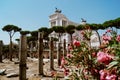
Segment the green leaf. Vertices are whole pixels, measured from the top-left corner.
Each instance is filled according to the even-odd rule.
[[[92,60],[91,55],[88,54],[89,60]]]
[[[119,63],[118,61],[114,61],[112,62],[108,65],[108,69],[109,69],[115,66]]]

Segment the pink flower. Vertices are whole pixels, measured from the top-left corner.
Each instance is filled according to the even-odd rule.
[[[67,62],[63,56],[61,60],[61,64],[60,68],[64,68],[64,65],[68,63]]]
[[[101,70],[99,71],[100,75],[100,80],[105,80],[107,73],[107,71],[105,70]]]
[[[103,44],[109,44],[109,41],[107,41],[103,40]]]
[[[80,32],[84,37],[85,33],[84,31],[83,31]]]
[[[91,68],[90,71],[92,75],[94,75],[98,73],[99,73],[97,69],[95,68]]]
[[[72,39],[76,39],[78,37],[74,36],[73,35]]]
[[[74,56],[71,54],[67,54],[67,58],[70,58]]]
[[[105,32],[110,32],[113,31],[109,29]]]
[[[85,74],[88,74],[88,70],[86,68],[85,70],[84,68],[83,73],[85,77],[85,79],[87,79],[88,80],[89,76]]]
[[[116,41],[120,42],[120,35],[118,35],[116,39]]]
[[[103,43],[105,44],[109,44],[109,42],[112,38],[112,37],[104,34],[102,37]]]
[[[93,57],[96,57],[96,53],[94,51],[92,54]]]
[[[109,53],[100,52],[100,50],[97,54],[97,61],[105,64],[108,65],[111,61],[113,57],[110,55],[107,54]]]
[[[108,70],[101,70],[99,71],[100,75],[100,80],[116,80],[117,76],[115,74],[111,74]]]
[[[110,74],[106,76],[106,80],[116,80],[117,76],[113,74]]]
[[[69,45],[68,48],[68,50],[72,50],[72,46]]]
[[[102,39],[106,41],[110,41],[111,40],[111,36],[104,35],[103,37],[102,35]]]
[[[74,40],[73,43],[73,45],[77,47],[80,46],[80,41]]]
[[[69,69],[64,68],[64,74],[65,76],[69,75]]]

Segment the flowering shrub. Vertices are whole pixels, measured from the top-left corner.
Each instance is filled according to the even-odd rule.
[[[104,35],[103,33],[102,39],[102,43],[99,48],[93,48],[90,46],[90,42],[91,30],[84,30],[86,31],[82,31],[83,37],[84,37],[84,41],[78,41],[77,39],[73,41],[72,48],[70,52],[71,53],[68,53],[66,58],[62,60],[62,68],[64,68],[65,74],[66,77],[68,75],[71,79],[76,80],[118,80],[120,73],[120,35],[117,35],[117,33],[115,31],[109,30],[106,31]]]
[[[113,57],[107,53],[101,52],[99,51],[97,54],[97,62],[104,63],[106,65],[107,65],[112,61]]]

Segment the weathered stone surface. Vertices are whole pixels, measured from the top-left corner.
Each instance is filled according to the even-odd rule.
[[[6,69],[1,69],[0,71],[0,75],[5,75],[5,73]]]
[[[5,76],[9,78],[12,77],[16,77],[20,75],[17,73],[10,73]]]
[[[15,62],[13,63],[15,64],[19,64],[21,62],[17,61]]]

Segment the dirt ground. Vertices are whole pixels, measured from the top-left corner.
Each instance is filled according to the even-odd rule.
[[[50,71],[50,66],[49,59],[44,59],[43,62],[44,60],[44,65],[43,70],[44,68],[44,75],[46,76],[50,76],[48,77],[42,77],[38,76],[38,59],[36,58],[27,58],[27,66],[29,68],[25,71],[27,71],[26,76],[27,74],[27,79],[30,80],[53,80],[53,77],[51,77],[51,72],[53,71]],[[15,77],[7,78],[6,74],[7,76],[7,74],[14,73],[18,73],[19,75],[19,64],[15,64],[15,62],[19,61],[17,59],[13,59],[13,61],[12,62],[7,59],[4,59],[2,64],[1,62],[0,65],[0,70],[5,69],[6,69],[6,73],[5,71],[6,75],[4,75],[0,75],[0,80],[19,80],[19,76]],[[57,66],[57,62],[58,61],[54,60],[54,69],[57,70],[53,72],[57,73],[57,76],[61,78],[58,79],[63,80],[63,73],[62,69],[61,69]]]

